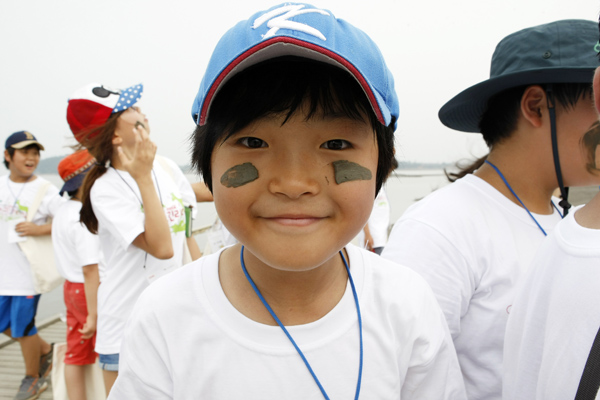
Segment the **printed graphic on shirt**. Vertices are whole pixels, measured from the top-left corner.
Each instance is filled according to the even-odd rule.
[[[185,211],[183,203],[182,198],[177,197],[174,193],[171,193],[171,204],[165,207],[165,211],[172,233],[185,232],[186,225],[185,216]]]
[[[11,202],[4,203],[0,202],[0,218],[4,221],[8,221],[21,218],[26,217],[29,209],[28,207],[21,204],[19,200],[13,203]]]

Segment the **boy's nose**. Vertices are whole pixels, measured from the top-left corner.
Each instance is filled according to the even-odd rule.
[[[282,194],[291,199],[297,199],[304,195],[316,195],[320,190],[321,184],[318,179],[317,166],[312,162],[302,157],[289,157],[285,156],[279,167],[275,167],[269,173],[271,176],[269,183],[269,190],[273,193],[278,194]]]

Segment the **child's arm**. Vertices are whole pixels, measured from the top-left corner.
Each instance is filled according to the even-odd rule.
[[[167,259],[173,257],[174,252],[168,222],[154,184],[152,172],[153,163],[156,152],[156,145],[152,142],[144,129],[140,127],[134,129],[136,140],[132,158],[127,157],[120,145],[117,149],[121,165],[132,177],[136,181],[141,195],[145,218],[144,231],[133,240],[133,245],[160,259]]]
[[[203,181],[199,181],[192,184],[191,185],[194,191],[194,193],[196,197],[196,201],[199,202],[208,202],[213,201],[213,197],[212,194],[206,185]]]
[[[97,316],[97,294],[100,281],[99,277],[98,264],[91,264],[83,267],[84,282],[84,286],[88,315],[87,313],[86,321],[82,329],[78,330],[82,335],[82,339],[87,339],[91,338],[96,330]]]
[[[193,237],[186,238],[186,239],[190,253],[192,260],[194,261],[202,257],[202,254],[194,237],[192,236]]]
[[[15,226],[15,231],[21,236],[35,236],[50,235],[51,233],[52,224],[50,223],[45,224],[41,225],[38,225],[32,222],[21,222]]]

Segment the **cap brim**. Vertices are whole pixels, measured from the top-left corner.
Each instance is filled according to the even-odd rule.
[[[556,68],[550,69],[525,71],[493,78],[470,87],[457,95],[440,108],[438,115],[440,120],[445,126],[458,131],[480,133],[479,124],[483,114],[486,110],[489,99],[493,96],[505,90],[521,86],[552,83],[592,83],[594,68],[588,68],[576,69],[572,68]]]
[[[30,145],[34,144],[38,146],[40,150],[45,150],[43,145],[42,145],[38,142],[35,140],[26,140],[9,146],[15,149],[22,149]]]
[[[80,173],[72,178],[65,182],[61,189],[59,193],[62,196],[64,192],[69,192],[77,190],[82,184],[85,177],[86,173]]]

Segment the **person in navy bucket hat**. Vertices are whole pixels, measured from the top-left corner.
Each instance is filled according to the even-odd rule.
[[[429,288],[417,274],[350,243],[368,221],[375,197],[390,172],[394,157],[394,135],[400,110],[392,76],[378,47],[364,32],[328,11],[303,3],[285,3],[255,14],[226,32],[215,48],[192,107],[192,116],[197,125],[192,137],[192,160],[212,193],[221,222],[239,242],[194,262],[152,286],[140,297],[126,330],[120,374],[110,395],[114,398],[195,398],[198,394],[211,399],[251,398],[272,399],[343,398],[462,399],[466,398],[456,356],[443,315]]]
[[[569,210],[566,186],[600,185],[600,176],[587,168],[589,151],[582,144],[598,118],[592,99],[592,76],[597,65],[598,39],[597,23],[585,20],[561,20],[519,30],[510,34],[498,43],[491,59],[490,78],[460,92],[439,110],[440,122],[453,129],[468,132],[481,132],[490,153],[452,176],[453,183],[429,195],[409,208],[394,225],[382,256],[415,269],[429,282],[446,316],[461,365],[469,399],[502,399],[502,384],[505,331],[516,289],[544,239]],[[561,200],[552,196],[557,188],[561,189]]]

